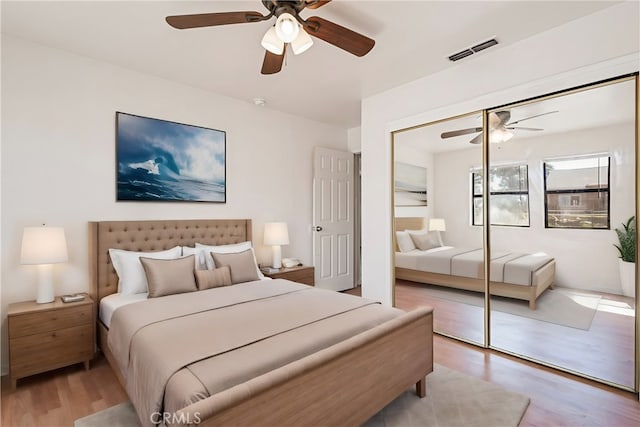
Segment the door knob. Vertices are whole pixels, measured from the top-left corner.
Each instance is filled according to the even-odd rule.
[[[323,230],[323,227],[321,226],[315,226],[313,227],[314,231],[315,231],[319,232]]]

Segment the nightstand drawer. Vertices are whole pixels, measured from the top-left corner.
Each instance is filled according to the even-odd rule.
[[[10,316],[9,319],[9,335],[13,338],[21,337],[49,332],[80,325],[92,323],[92,305],[88,304],[75,306],[54,310],[37,312],[33,312]]]
[[[43,333],[10,339],[10,359],[11,375],[15,377],[21,377],[90,359],[93,355],[93,324],[84,325]]]
[[[278,270],[271,272],[263,272],[265,275],[274,279],[284,279],[312,286],[314,286],[315,281],[314,272],[314,266],[295,266],[297,267],[286,268],[282,268]]]
[[[299,270],[301,271],[296,271],[288,272],[285,276],[284,274],[282,278],[296,282],[305,284],[313,286],[314,284],[313,270]]]

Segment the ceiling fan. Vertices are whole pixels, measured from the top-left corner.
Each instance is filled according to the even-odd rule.
[[[310,17],[305,20],[300,17],[299,13],[305,8],[316,9],[330,2],[332,0],[261,0],[269,12],[265,15],[254,11],[247,11],[212,13],[172,16],[166,17],[166,22],[171,26],[177,29],[184,29],[244,23],[251,23],[265,21],[277,16],[276,24],[269,29],[263,38],[261,44],[266,50],[261,72],[263,74],[275,74],[281,70],[286,51],[285,44],[290,44],[295,55],[307,50],[313,43],[309,35],[316,37],[357,56],[361,57],[365,55],[374,47],[375,41],[363,35],[317,16]]]
[[[511,114],[509,110],[489,112],[489,130],[491,142],[505,142],[513,137],[512,130],[541,131],[545,129],[528,127],[514,126],[524,121],[554,113],[558,113],[560,111],[550,111],[510,122]],[[470,134],[475,133],[482,132],[483,127],[475,127],[458,130],[443,132],[440,137],[443,139]],[[480,144],[482,141],[482,135],[481,133],[469,141],[472,144]]]

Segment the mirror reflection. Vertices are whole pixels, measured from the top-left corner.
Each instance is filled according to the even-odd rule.
[[[434,331],[512,353],[556,367],[632,389],[634,385],[635,308],[636,186],[636,80],[623,80],[486,111],[489,133],[487,186],[484,182],[482,150],[482,112],[474,113],[394,133],[395,300],[398,307],[408,309],[421,305],[434,306]],[[485,332],[483,229],[489,226],[490,286],[490,329]],[[488,199],[489,221],[485,220],[483,202]]]
[[[619,267],[618,238],[614,229],[629,221],[635,210],[635,81],[627,81],[488,112],[500,118],[490,132],[507,132],[510,138],[490,141],[490,244],[492,280],[501,279],[527,290],[536,303],[522,304],[510,297],[491,297],[491,345],[556,366],[629,387],[634,386],[634,294],[623,289]]]
[[[470,206],[472,191],[470,172],[481,168],[482,160],[482,114],[478,112],[466,116],[431,124],[394,135],[394,175],[395,181],[394,204],[396,239],[395,271],[396,275],[395,300],[398,307],[409,309],[421,305],[434,306],[434,331],[480,344],[484,344],[484,257],[482,227],[473,225],[472,215],[481,222]],[[473,129],[469,131],[449,133],[460,129]]]

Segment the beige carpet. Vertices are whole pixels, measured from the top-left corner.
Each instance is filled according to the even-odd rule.
[[[434,371],[427,378],[427,396],[423,399],[419,399],[413,390],[407,391],[382,410],[364,425],[368,427],[494,427],[517,427],[529,403],[529,399],[522,395],[508,391],[498,386],[435,364]],[[131,427],[140,425],[131,403],[127,402],[74,421],[74,427]]]
[[[600,296],[572,289],[557,287],[553,289],[548,289],[538,298],[536,310],[529,310],[527,301],[493,296],[491,300],[491,308],[501,312],[583,330],[589,330],[601,298]],[[434,297],[463,303],[480,307],[484,305],[483,294],[474,292],[430,285],[423,285],[424,292]]]

